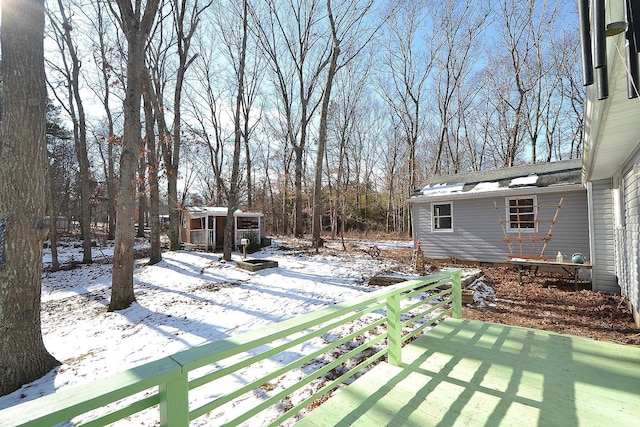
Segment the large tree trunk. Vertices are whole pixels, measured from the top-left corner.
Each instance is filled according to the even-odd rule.
[[[127,55],[127,85],[124,106],[124,138],[120,163],[120,176],[118,196],[116,236],[114,252],[111,301],[108,310],[113,311],[128,308],[135,300],[133,287],[134,235],[136,184],[136,175],[140,151],[142,147],[140,113],[143,78],[145,74],[144,47],[157,10],[159,0],[148,0],[141,22],[137,17],[141,15],[140,11],[134,11],[131,3],[127,0],[117,0],[121,20],[128,44]]]
[[[117,220],[112,283],[112,291],[109,312],[129,307],[135,300],[133,288],[133,256],[136,184],[136,175],[141,144],[140,103],[141,94],[139,69],[143,66],[142,60],[144,53],[143,45],[137,37],[131,37],[128,42],[127,81],[127,88],[124,109],[125,120],[124,129],[124,138],[120,163],[119,196],[116,215]]]
[[[0,395],[5,395],[42,376],[60,363],[46,349],[42,339],[40,314],[42,261],[42,245],[48,231],[43,220],[45,212],[45,179],[46,157],[45,128],[46,96],[43,45],[44,19],[44,0],[3,1],[1,29],[2,67],[4,82],[4,108],[2,128],[0,134],[0,346]]]

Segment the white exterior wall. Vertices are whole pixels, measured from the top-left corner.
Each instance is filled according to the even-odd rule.
[[[640,309],[640,194],[640,156],[627,167],[623,176],[621,191],[623,195],[621,202],[624,217],[622,226],[618,228],[616,234],[619,251],[618,273],[622,292],[634,306],[636,311]],[[639,323],[640,319],[636,319]]]
[[[590,240],[591,244],[592,276],[592,290],[610,293],[620,293],[616,273],[616,245],[614,233],[614,192],[611,178],[589,183],[589,219],[591,226]]]
[[[505,220],[506,212],[502,207],[497,212],[494,203],[501,207],[505,205],[505,195],[492,195],[480,198],[457,198],[450,200],[438,200],[437,203],[452,202],[453,227],[452,231],[432,231],[432,202],[428,200],[413,203],[414,241],[419,239],[427,257],[438,259],[454,257],[460,260],[476,261],[503,262],[507,260],[510,254],[498,216]],[[555,214],[557,204],[562,196],[564,201],[553,230],[553,236],[544,254],[553,260],[559,250],[566,257],[579,252],[586,256],[590,255],[589,238],[588,205],[585,190],[557,193],[542,193],[532,189],[527,189],[520,192],[520,197],[536,196],[538,204],[546,206],[540,210],[539,219],[547,221],[540,224],[539,237],[546,235],[549,223]],[[537,242],[534,251],[529,248],[531,244],[524,244],[523,252],[529,251],[539,253],[542,247],[542,242]],[[518,243],[512,243],[513,250],[519,252]]]

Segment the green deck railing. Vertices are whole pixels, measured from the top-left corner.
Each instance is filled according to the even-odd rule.
[[[174,427],[188,426],[190,421],[209,413],[224,414],[224,419],[216,417],[215,424],[238,425],[267,410],[272,418],[261,414],[261,420],[271,419],[268,425],[278,425],[294,416],[306,407],[315,405],[328,393],[359,375],[368,367],[386,357],[390,364],[401,366],[401,345],[447,316],[461,318],[461,270],[448,270],[416,280],[407,281],[365,295],[358,299],[341,303],[233,337],[194,348],[92,382],[62,390],[0,411],[0,426],[50,426],[74,419],[74,425],[91,426],[104,426],[154,407],[161,426]],[[298,392],[304,387],[311,389],[307,394]]]

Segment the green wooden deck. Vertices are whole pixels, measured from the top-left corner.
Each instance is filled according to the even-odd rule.
[[[403,349],[403,367],[381,363],[297,422],[296,427],[311,426],[499,426],[634,426],[640,424],[640,348],[551,333],[544,331],[468,320],[448,319]]]

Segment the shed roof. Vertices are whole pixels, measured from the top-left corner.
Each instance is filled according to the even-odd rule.
[[[481,197],[489,193],[502,192],[516,192],[522,188],[553,188],[560,191],[564,188],[577,189],[581,187],[581,173],[582,163],[580,159],[565,161],[533,164],[501,169],[431,177],[419,188],[414,191],[409,201],[456,196],[461,197]]]
[[[228,207],[202,206],[194,206],[190,207],[185,207],[184,210],[190,212],[191,216],[195,217],[211,215],[218,216],[226,216],[228,211]],[[259,212],[244,212],[239,209],[234,212],[234,216],[239,217],[260,217],[265,216]]]

